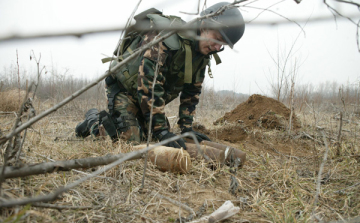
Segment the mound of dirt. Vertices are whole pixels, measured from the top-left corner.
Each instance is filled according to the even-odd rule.
[[[286,129],[289,124],[289,121],[291,110],[284,105],[280,102],[276,100],[262,95],[255,94],[250,96],[248,100],[238,105],[235,109],[230,112],[226,113],[223,117],[219,119],[214,122],[215,125],[226,122],[233,123],[242,123],[247,126],[258,127],[263,127],[269,129]],[[293,129],[300,128],[300,124],[294,113],[292,117]]]

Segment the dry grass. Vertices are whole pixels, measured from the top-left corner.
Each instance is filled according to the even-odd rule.
[[[160,171],[150,164],[145,181],[145,189],[140,191],[143,169],[143,160],[129,161],[65,193],[52,204],[65,207],[61,210],[31,206],[1,209],[0,221],[9,222],[176,222],[181,215],[183,223],[189,213],[157,195],[166,196],[187,205],[195,211],[203,215],[211,213],[228,199],[241,208],[241,212],[224,222],[311,222],[313,209],[316,214],[316,219],[328,220],[353,218],[360,215],[360,149],[356,142],[359,117],[351,116],[354,123],[344,123],[343,131],[340,155],[335,154],[337,145],[332,139],[337,137],[338,121],[331,118],[334,114],[321,112],[315,116],[308,112],[300,115],[304,127],[298,132],[293,132],[294,136],[300,136],[301,130],[320,140],[319,134],[314,130],[314,126],[320,125],[326,129],[330,144],[330,153],[323,172],[318,204],[313,206],[316,190],[317,176],[325,149],[324,145],[306,137],[288,137],[287,131],[271,130],[254,128],[248,130],[248,136],[243,142],[231,143],[219,140],[221,142],[241,149],[247,153],[247,162],[242,169],[237,170],[236,177],[240,185],[234,196],[229,191],[231,173],[228,166],[210,168],[202,161],[194,160],[192,169],[189,174],[179,175]],[[29,129],[21,159],[25,163],[49,162],[48,158],[55,160],[63,160],[118,153],[131,151],[132,147],[122,143],[112,144],[110,140],[99,141],[89,138],[82,140],[74,139],[74,128],[81,119],[86,110],[97,105],[84,101],[67,106],[57,113],[42,120]],[[3,184],[3,200],[41,195],[50,193],[57,188],[81,178],[84,174],[91,173],[94,169],[82,169],[83,173],[71,171],[6,180]],[[207,108],[199,111],[198,120],[211,130],[222,127],[213,127],[212,122],[224,114],[224,110]],[[14,115],[1,116],[2,129],[5,133],[10,129]],[[176,115],[177,111],[170,107],[169,116]],[[45,109],[45,104],[38,109]],[[85,210],[80,207],[91,207]]]
[[[18,89],[11,89],[13,90],[3,91],[5,92],[0,92],[1,103],[0,104],[0,111],[5,112],[9,112],[18,111],[20,107],[20,106],[24,99],[27,91],[21,90],[20,93]]]

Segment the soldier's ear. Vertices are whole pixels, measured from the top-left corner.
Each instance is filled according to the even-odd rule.
[[[200,26],[200,35],[208,30],[207,29],[205,26],[205,21],[201,21]]]

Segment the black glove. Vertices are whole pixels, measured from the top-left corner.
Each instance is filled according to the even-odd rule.
[[[197,132],[192,129],[192,127],[189,128],[185,127],[183,129],[182,127],[182,132],[181,132],[182,134],[186,132],[190,132],[194,133],[196,137],[199,142],[199,143],[204,140],[209,141],[211,141],[209,137],[204,134]]]
[[[173,137],[176,136],[174,133],[170,132],[167,130],[161,130],[163,131],[158,131],[154,133],[154,135],[159,141],[163,141],[165,140]],[[186,150],[185,141],[181,138],[179,139],[174,141],[168,142],[170,143],[165,144],[165,146],[177,148],[181,148],[181,147]]]

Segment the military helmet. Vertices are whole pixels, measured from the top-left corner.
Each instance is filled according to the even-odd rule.
[[[229,44],[230,48],[233,48],[234,44],[243,36],[245,28],[245,25],[244,20],[240,11],[236,8],[226,9],[222,14],[203,20],[208,23],[228,25],[230,26],[219,29],[219,31],[225,41]],[[230,4],[232,3],[225,2],[221,2],[211,6],[200,13],[201,16],[207,15],[213,13],[217,11],[222,7]],[[236,22],[235,24],[233,23]]]

